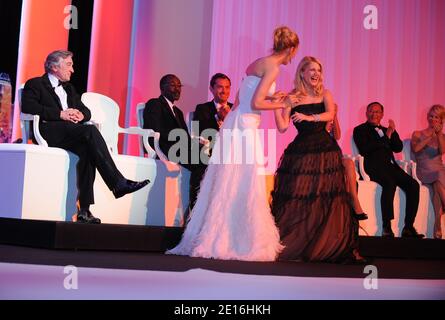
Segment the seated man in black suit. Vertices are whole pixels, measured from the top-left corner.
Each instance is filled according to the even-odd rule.
[[[225,117],[232,108],[233,104],[227,101],[230,95],[231,86],[231,82],[228,76],[222,73],[217,73],[211,77],[209,88],[214,97],[212,101],[197,105],[193,117],[192,130],[197,136],[201,136],[211,141],[214,140],[216,133],[222,125]],[[191,179],[195,181],[195,185],[199,185],[206,169],[207,162],[201,160],[201,164],[197,169],[192,172]],[[207,134],[203,134],[203,130],[207,130]],[[193,208],[194,201],[190,204]],[[196,201],[196,194],[193,199]]]
[[[399,166],[395,160],[393,152],[401,152],[403,148],[403,144],[399,137],[393,120],[389,120],[389,124],[387,128],[380,125],[384,110],[383,105],[378,102],[373,102],[368,105],[366,110],[367,122],[364,123],[354,128],[353,137],[360,153],[364,158],[364,163],[365,169],[371,180],[376,182],[382,186],[381,204],[383,228],[382,237],[395,237],[391,227],[391,221],[394,217],[393,203],[396,187],[399,186],[406,194],[406,198],[405,225],[402,231],[402,237],[412,237],[421,238],[425,235],[418,234],[413,225],[418,208],[419,200],[419,184],[403,170]]]
[[[143,115],[143,124],[144,128],[152,129],[156,132],[160,132],[159,146],[162,151],[169,160],[179,164],[190,170],[192,169],[191,162],[191,151],[190,153],[191,139],[184,118],[183,112],[173,103],[180,99],[182,85],[178,77],[172,74],[168,74],[161,77],[160,84],[161,95],[157,98],[150,99],[146,104]],[[151,137],[149,140],[151,147],[154,149],[153,140]]]
[[[39,124],[40,131],[50,147],[58,147],[72,152],[79,156],[79,161],[77,165],[77,178],[79,209],[77,215],[77,221],[87,223],[100,223],[100,219],[93,216],[88,208],[94,203],[93,185],[97,168],[103,179],[116,198],[120,198],[126,194],[136,191],[147,185],[150,181],[135,182],[124,178],[116,167],[102,136],[95,126],[83,124],[91,118],[90,110],[83,104],[73,85],[68,82],[74,71],[73,67],[72,52],[59,50],[51,53],[47,56],[44,66],[46,73],[42,76],[31,79],[26,82],[22,95],[22,112],[39,115],[41,120]]]
[[[173,103],[180,99],[182,85],[180,80],[176,75],[168,74],[162,77],[160,81],[160,87],[161,95],[157,98],[150,99],[146,104],[143,116],[143,124],[144,128],[148,128],[160,133],[159,146],[161,150],[170,161],[177,163],[193,173],[199,166],[199,142],[193,143],[184,118],[183,112]],[[184,221],[187,221],[188,215],[191,209],[190,205],[196,199],[198,186],[191,175],[190,182],[189,207],[184,216]],[[153,138],[148,141],[154,149]]]

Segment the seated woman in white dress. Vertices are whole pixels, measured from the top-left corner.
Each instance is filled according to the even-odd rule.
[[[177,246],[166,253],[198,257],[254,261],[274,261],[282,249],[278,230],[271,214],[265,185],[264,164],[264,153],[258,128],[262,110],[282,109],[290,106],[293,101],[282,92],[274,93],[275,81],[279,73],[279,65],[287,65],[295,55],[299,42],[298,35],[287,27],[279,27],[274,32],[274,46],[272,54],[254,61],[246,70],[246,76],[241,85],[238,95],[238,103],[227,116],[218,134],[206,172],[201,184],[199,194],[181,241]]]

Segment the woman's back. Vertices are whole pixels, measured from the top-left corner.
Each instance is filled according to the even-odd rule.
[[[240,103],[239,108],[241,113],[255,113],[259,114],[262,113],[258,110],[252,110],[252,100],[256,90],[262,78],[255,75],[249,75],[244,78],[239,91],[239,99]],[[275,81],[269,89],[269,95],[273,94],[275,90]]]

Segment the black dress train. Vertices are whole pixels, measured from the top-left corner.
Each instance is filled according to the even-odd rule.
[[[274,188],[272,199],[271,209],[280,231],[281,242],[286,246],[278,258],[282,260],[295,260],[341,262],[354,259],[353,252],[358,246],[358,222],[353,217],[350,197],[346,190],[344,170],[342,163],[342,152],[336,141],[329,134],[325,129],[326,122],[310,122],[304,121],[295,124],[298,134],[285,150],[275,175]],[[324,102],[319,103],[300,105],[292,109],[291,113],[298,112],[308,115],[321,113],[325,111]]]

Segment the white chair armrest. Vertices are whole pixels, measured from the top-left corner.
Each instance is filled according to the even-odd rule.
[[[20,116],[21,121],[32,121],[33,123],[33,131],[34,137],[38,144],[39,145],[43,146],[48,147],[48,143],[47,142],[42,136],[39,129],[39,125],[40,117],[39,115],[35,115],[24,113],[22,112]],[[24,141],[25,144],[28,141]]]
[[[420,184],[418,185],[422,185],[422,183],[418,177],[417,176],[416,168],[417,166],[416,162],[412,160],[410,160],[409,165],[410,163],[411,171],[411,176]]]
[[[40,116],[38,115],[33,115],[33,130],[34,136],[38,144],[42,146],[48,147],[48,143],[47,142],[42,136],[40,132],[39,127]]]
[[[371,181],[369,175],[365,172],[364,165],[364,157],[360,155],[357,155],[356,158],[358,160],[359,168],[359,172],[362,177],[364,180],[365,181]]]
[[[142,135],[143,144],[148,153],[149,158],[155,158],[157,154],[162,161],[169,161],[165,155],[161,150],[159,146],[159,142],[160,134],[151,129],[143,129],[139,127],[119,128],[119,133]],[[155,150],[152,149],[148,141],[151,136],[154,140],[154,144]]]
[[[402,169],[403,170],[407,173],[409,173],[408,171],[409,163],[408,161],[402,160],[396,160],[396,161],[398,164]]]
[[[203,152],[208,156],[210,156],[210,142],[209,140],[204,138],[200,136],[196,136],[192,134],[191,137],[193,140],[197,140],[198,143],[203,145]]]

